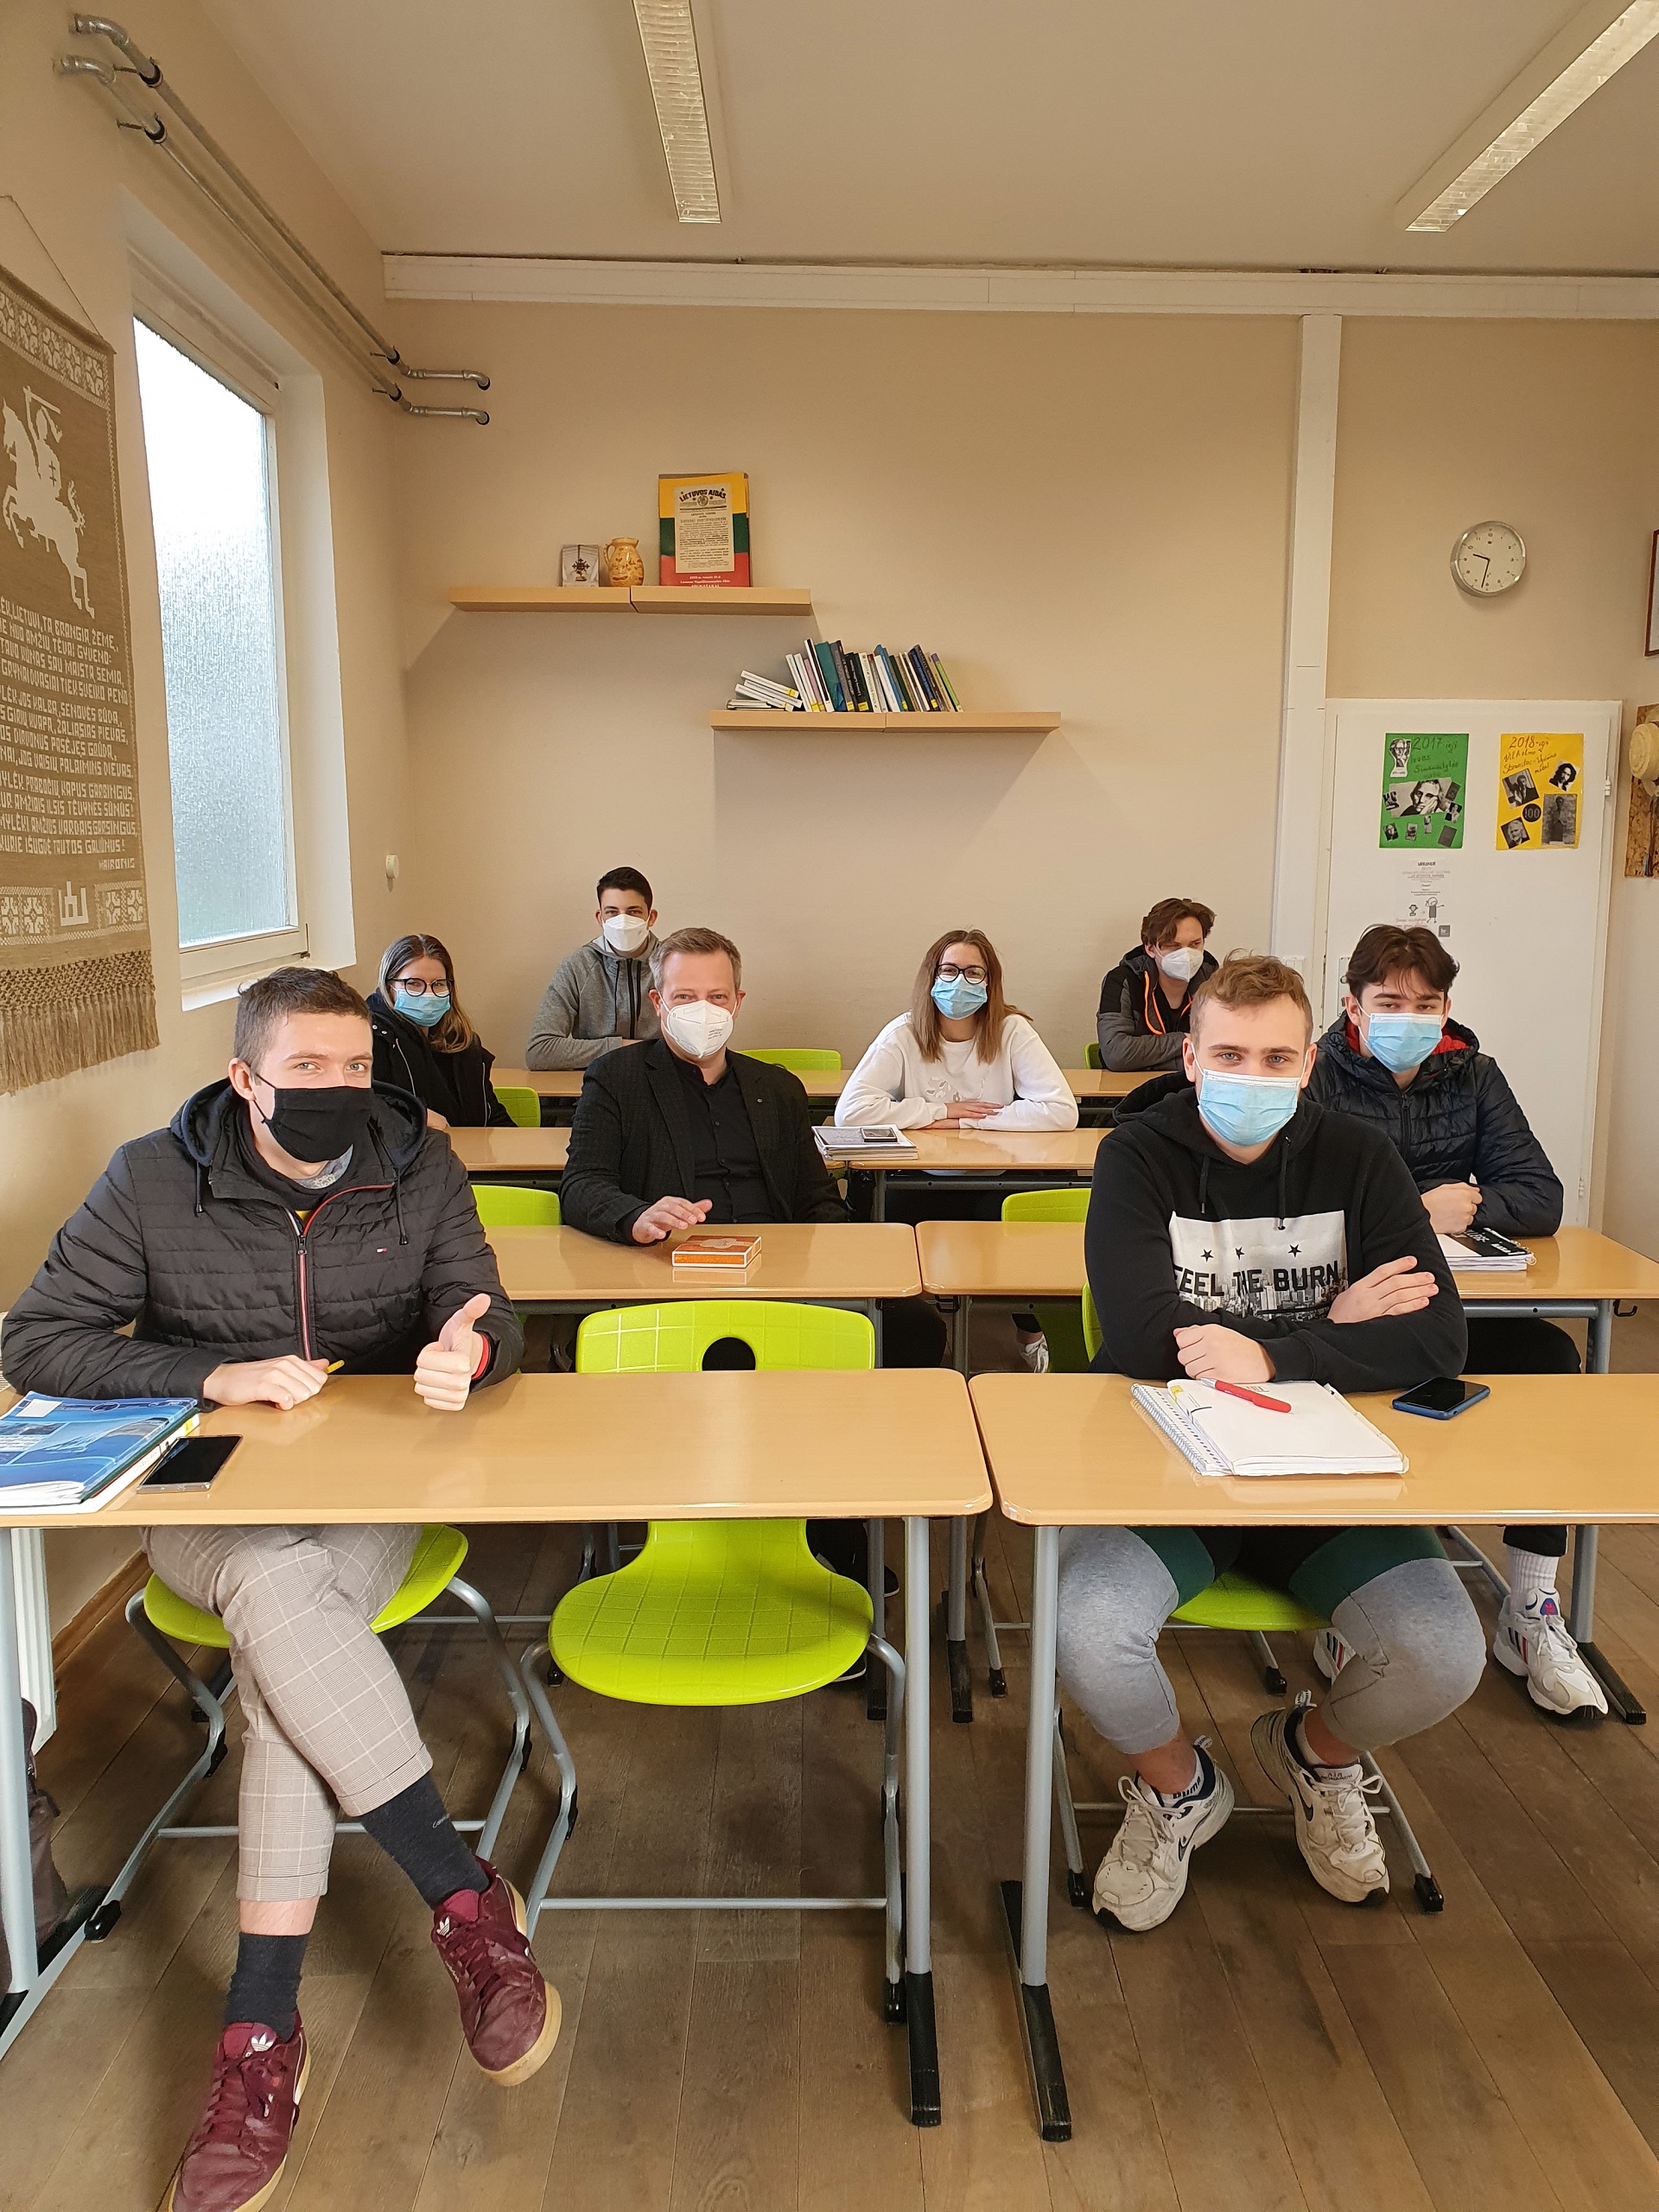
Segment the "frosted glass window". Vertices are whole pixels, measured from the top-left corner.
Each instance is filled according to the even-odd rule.
[[[289,927],[295,917],[265,416],[142,322],[135,329],[161,603],[181,947]]]

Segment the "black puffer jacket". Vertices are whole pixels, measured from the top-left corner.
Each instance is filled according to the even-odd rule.
[[[1461,1024],[1447,1020],[1446,1032],[1462,1049],[1440,1050],[1423,1064],[1412,1083],[1402,1090],[1388,1070],[1350,1041],[1346,1017],[1342,1017],[1321,1038],[1310,1085],[1311,1095],[1328,1109],[1355,1114],[1385,1131],[1402,1155],[1420,1192],[1473,1178],[1483,1195],[1474,1224],[1514,1237],[1552,1235],[1560,1224],[1563,1188],[1496,1061],[1479,1051],[1477,1036]]]
[[[476,1035],[457,1052],[438,1051],[429,1033],[401,1016],[378,990],[368,997],[373,1038],[373,1077],[377,1085],[397,1087],[413,1093],[431,1111],[440,1114],[451,1127],[512,1126],[512,1118],[492,1088],[493,1055]]]
[[[8,1313],[0,1351],[5,1378],[19,1389],[87,1397],[194,1395],[219,1363],[298,1355],[334,1360],[358,1372],[410,1372],[417,1351],[474,1294],[490,1292],[493,1306],[479,1326],[496,1347],[486,1380],[510,1375],[521,1357],[523,1332],[504,1295],[465,1173],[444,1135],[428,1132],[419,1102],[401,1090],[376,1090],[372,1134],[340,1185],[323,1197],[302,1227],[280,1195],[255,1179],[244,1161],[237,1119],[247,1109],[223,1080],[188,1099],[169,1126],[121,1147],[81,1207],[55,1236],[37,1276]]]

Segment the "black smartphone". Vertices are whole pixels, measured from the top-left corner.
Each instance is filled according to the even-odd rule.
[[[1452,1418],[1491,1395],[1489,1387],[1455,1377],[1437,1377],[1393,1399],[1393,1408],[1402,1412],[1440,1420]]]
[[[149,1491],[201,1491],[210,1488],[218,1473],[242,1439],[238,1435],[192,1436],[181,1440],[168,1451],[137,1487]]]

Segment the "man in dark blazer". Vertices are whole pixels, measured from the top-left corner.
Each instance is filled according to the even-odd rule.
[[[561,1196],[564,1220],[572,1227],[614,1241],[650,1244],[702,1224],[843,1221],[847,1213],[813,1138],[805,1091],[792,1072],[726,1049],[742,1000],[741,954],[729,939],[709,929],[688,928],[662,939],[651,954],[652,997],[661,1027],[661,1037],[605,1056],[590,1065],[576,1108]]]

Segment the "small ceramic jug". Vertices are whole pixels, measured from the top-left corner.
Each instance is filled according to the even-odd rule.
[[[645,571],[637,538],[619,537],[609,541],[604,549],[608,582],[612,587],[641,585],[645,580]]]

